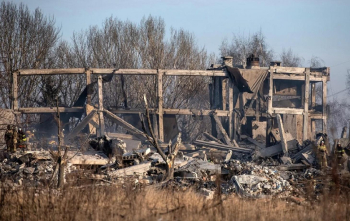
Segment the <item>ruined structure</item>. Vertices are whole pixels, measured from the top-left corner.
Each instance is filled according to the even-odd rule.
[[[149,110],[158,116],[158,124],[156,130],[159,140],[164,141],[166,134],[172,131],[164,132],[164,115],[184,115],[211,116],[212,121],[212,135],[226,140],[226,144],[239,139],[244,134],[254,138],[260,135],[266,136],[266,146],[270,145],[271,141],[276,138],[278,125],[276,115],[280,113],[284,126],[284,131],[290,134],[300,142],[314,137],[316,130],[316,121],[322,121],[322,131],[326,133],[327,123],[327,82],[330,78],[330,68],[316,68],[282,67],[279,62],[271,62],[271,67],[260,67],[258,58],[250,56],[245,67],[232,65],[232,57],[224,57],[221,65],[213,65],[209,70],[178,70],[144,69],[110,69],[92,68],[86,69],[82,68],[60,69],[31,69],[19,70],[13,74],[13,102],[12,109],[17,115],[26,114],[55,113],[57,108],[43,107],[22,107],[18,102],[18,78],[36,75],[84,74],[86,78],[86,102],[78,102],[72,107],[59,107],[60,113],[80,113],[80,117],[85,112],[86,116],[65,138],[72,139],[89,124],[90,130],[96,127],[97,137],[106,133],[104,119],[105,117],[122,126],[133,135],[113,134],[123,139],[127,136],[140,139],[145,139],[144,134],[115,114],[139,114],[145,110],[105,109],[103,103],[103,87],[104,75],[157,75],[157,94],[158,108]],[[212,82],[209,87],[211,110],[180,109],[163,109],[163,76],[199,76],[212,77]],[[91,100],[92,88],[91,75],[98,75],[98,108],[94,108]],[[322,84],[322,106],[316,106],[316,87],[318,83]]]

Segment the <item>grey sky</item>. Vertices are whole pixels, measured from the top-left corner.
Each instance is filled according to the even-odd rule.
[[[312,56],[320,57],[325,61],[325,65],[331,67],[331,78],[329,95],[345,88],[347,69],[350,69],[350,1],[344,1],[336,0],[330,1],[317,0],[303,1],[299,0],[289,1],[266,0],[260,1],[246,0],[242,1],[176,0],[154,0],[144,1],[130,0],[126,1],[118,0],[24,0],[15,0],[16,3],[23,2],[32,10],[39,7],[45,15],[54,15],[57,25],[61,26],[63,39],[70,40],[74,31],[86,30],[91,25],[101,25],[106,18],[112,16],[122,20],[128,20],[139,23],[143,16],[153,15],[162,17],[165,21],[167,27],[182,28],[191,32],[195,35],[199,46],[204,46],[209,52],[213,52],[219,55],[218,49],[224,38],[231,39],[233,34],[246,35],[262,30],[270,47],[274,50],[276,60],[282,50],[291,48],[297,54],[305,59],[304,66],[308,66]],[[344,93],[339,95],[339,97],[346,97]]]

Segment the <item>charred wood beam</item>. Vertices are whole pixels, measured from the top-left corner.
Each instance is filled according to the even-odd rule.
[[[221,122],[218,116],[214,113],[213,112],[213,117],[220,132],[223,136],[226,144],[228,145],[232,145],[231,141],[224,128],[223,127]]]
[[[80,131],[84,129],[87,124],[94,118],[97,113],[97,111],[96,110],[92,110],[76,127],[66,136],[66,140],[69,140],[75,137]]]
[[[206,132],[204,132],[203,135],[208,139],[212,141],[214,141],[220,144],[223,144],[220,140],[211,135]]]
[[[213,148],[221,150],[232,150],[233,152],[237,152],[242,153],[249,154],[253,151],[250,149],[239,147],[233,147],[229,145],[219,144],[205,141],[199,140],[197,140],[192,143],[197,146],[202,146],[206,147]]]
[[[30,114],[45,113],[55,113],[57,112],[57,108],[51,107],[31,107],[27,108],[19,108],[18,111],[22,113]],[[84,112],[84,107],[59,107],[59,109],[60,113],[78,112]]]
[[[119,125],[123,127],[130,133],[142,140],[143,139],[147,139],[146,135],[141,131],[139,130],[138,129],[114,114],[107,110],[105,110],[103,111],[108,118],[113,121]]]
[[[281,118],[280,114],[277,114],[277,120],[279,131],[280,136],[281,140],[282,149],[284,154],[284,156],[288,156],[288,148],[286,139],[285,134],[283,123]]]

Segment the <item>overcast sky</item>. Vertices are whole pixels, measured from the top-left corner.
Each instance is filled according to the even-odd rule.
[[[13,0],[17,3],[22,2],[32,10],[39,7],[45,15],[51,15],[55,17],[57,25],[61,26],[62,38],[69,41],[74,31],[86,30],[90,25],[101,25],[106,18],[112,16],[122,20],[129,20],[133,22],[139,22],[143,16],[159,16],[164,19],[168,30],[172,27],[186,29],[194,34],[199,46],[204,46],[209,52],[213,52],[219,55],[219,47],[223,39],[231,39],[234,33],[240,35],[247,35],[262,30],[269,45],[275,53],[275,59],[279,59],[282,50],[291,48],[295,53],[305,59],[304,66],[308,66],[312,56],[317,56],[324,60],[326,66],[331,67],[331,80],[329,84],[329,95],[346,88],[346,81],[347,69],[350,69],[350,1],[331,0],[327,1],[321,0],[296,0],[292,1],[268,0],[261,1],[245,0],[240,1],[178,0],[97,0]],[[337,96],[343,98],[346,94],[342,93]]]

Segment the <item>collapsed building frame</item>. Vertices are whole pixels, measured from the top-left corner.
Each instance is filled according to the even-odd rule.
[[[150,75],[157,76],[157,108],[150,109],[151,113],[158,115],[158,139],[164,142],[164,128],[163,115],[187,115],[212,116],[212,135],[217,136],[217,126],[222,132],[222,126],[217,117],[226,117],[228,123],[224,129],[231,141],[240,139],[242,125],[247,123],[242,121],[242,112],[245,118],[251,118],[258,122],[264,122],[263,130],[266,134],[266,146],[270,145],[272,131],[277,124],[273,122],[277,114],[282,114],[285,130],[295,131],[298,142],[308,139],[312,139],[316,132],[315,120],[322,120],[322,133],[327,131],[327,83],[330,79],[330,67],[319,68],[285,67],[280,66],[280,62],[271,62],[270,67],[260,67],[253,57],[246,67],[236,68],[251,87],[255,88],[250,95],[239,90],[239,81],[228,78],[230,74],[227,68],[215,68],[204,70],[175,70],[153,69],[115,69],[93,68],[43,69],[22,69],[13,73],[12,108],[17,115],[26,114],[56,113],[57,109],[49,107],[20,107],[18,99],[18,78],[23,76],[46,75],[82,74],[86,75],[87,95],[86,104],[91,104],[92,87],[91,82],[92,75],[98,75],[98,108],[86,114],[85,118],[74,128],[70,137],[77,135],[90,121],[94,116],[98,116],[98,125],[94,124],[97,129],[97,136],[105,135],[104,114],[138,138],[142,133],[115,114],[138,114],[145,111],[141,109],[120,109],[106,110],[103,105],[103,88],[102,75],[112,74],[117,75]],[[168,109],[163,107],[163,86],[163,76],[195,76],[212,77],[212,82],[209,86],[210,104],[211,108],[207,110],[183,109]],[[322,82],[322,102],[320,111],[316,111],[316,86],[318,82]],[[297,99],[300,104],[293,108],[276,105],[281,97],[285,100]],[[60,113],[84,112],[86,107],[58,107]],[[221,67],[234,67],[232,63],[232,57],[223,57],[223,63]],[[275,88],[287,84],[279,91]],[[249,128],[254,128],[251,120]],[[284,94],[286,87],[289,92]],[[262,103],[267,107],[264,110]]]

